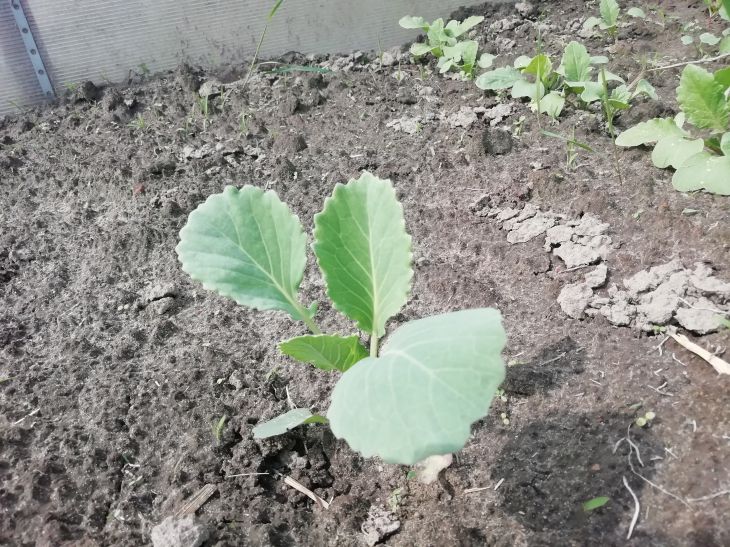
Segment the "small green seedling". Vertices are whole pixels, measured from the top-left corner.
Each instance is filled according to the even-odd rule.
[[[136,130],[143,131],[147,126],[146,120],[142,114],[138,113],[127,125],[129,127]]]
[[[605,496],[600,496],[591,499],[587,501],[582,504],[583,509],[586,513],[597,509],[607,504],[611,499]]]
[[[618,36],[618,32],[620,7],[616,0],[600,0],[599,9],[599,17],[593,16],[587,18],[583,25],[584,29],[592,29],[596,27],[606,32],[612,38],[616,40]],[[631,7],[625,12],[631,17],[638,19],[646,19],[646,14],[644,10],[638,7]]]
[[[644,416],[638,417],[635,420],[635,425],[639,427],[644,427],[650,423],[657,415],[653,412],[649,411],[644,414]]]
[[[478,42],[471,40],[458,41],[458,38],[483,21],[484,17],[480,16],[470,16],[462,22],[451,20],[445,25],[443,19],[440,18],[431,23],[426,22],[422,17],[406,16],[399,21],[401,28],[422,30],[426,35],[426,43],[413,43],[409,51],[417,58],[431,53],[438,61],[438,68],[442,74],[456,68],[464,79],[472,79],[477,66],[484,68],[491,66],[492,55],[484,53],[478,60]]]
[[[576,139],[575,134],[575,126],[573,126],[571,130],[571,136],[566,136],[556,133],[544,130],[542,130],[542,134],[549,137],[559,139],[565,141],[566,145],[566,165],[567,169],[573,169],[578,156],[578,150],[581,149],[591,153],[595,152],[590,146]]]
[[[593,16],[589,17],[584,23],[583,27],[586,29],[591,29],[597,26],[602,30],[606,31],[609,36],[615,39],[618,34],[618,20],[620,9],[618,2],[615,0],[600,0],[599,9],[600,17]]]
[[[340,373],[326,417],[333,433],[366,457],[377,456],[390,463],[413,464],[429,456],[453,453],[461,448],[470,436],[470,425],[487,414],[492,398],[505,373],[501,352],[506,340],[499,311],[489,308],[465,310],[418,319],[398,327],[380,348],[388,320],[405,305],[412,282],[411,239],[406,231],[403,211],[391,183],[364,172],[359,178],[336,186],[321,212],[314,216],[314,252],[333,306],[353,321],[369,336],[369,351],[355,334],[347,336],[323,334],[316,322],[317,305],[304,305],[297,295],[307,261],[307,239],[299,220],[274,192],[247,185],[240,189],[228,185],[222,193],[211,196],[189,216],[176,249],[184,271],[207,288],[254,310],[279,310],[304,323],[311,333],[282,342],[279,349],[286,355],[332,373]],[[281,434],[298,425],[326,419],[305,409],[296,409],[254,428],[255,438]]]
[[[699,66],[689,64],[683,70],[677,92],[677,99],[681,112],[673,118],[657,118],[640,123],[620,134],[616,140],[617,146],[630,147],[656,143],[652,155],[653,164],[660,168],[672,167],[676,170],[672,179],[673,188],[683,192],[701,190],[722,195],[730,195],[730,66],[712,73]],[[709,137],[705,138],[695,137],[683,127],[686,121]]]
[[[220,444],[223,430],[224,430],[225,426],[228,416],[224,415],[213,425],[213,434],[217,444]]]

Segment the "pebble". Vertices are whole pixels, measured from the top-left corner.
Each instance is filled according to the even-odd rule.
[[[208,538],[210,534],[208,528],[201,524],[196,523],[194,515],[188,515],[179,519],[169,516],[159,524],[152,528],[151,535],[152,543],[154,547],[198,547],[204,543]]]

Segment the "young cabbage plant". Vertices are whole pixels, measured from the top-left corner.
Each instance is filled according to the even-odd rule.
[[[722,195],[730,195],[730,66],[712,73],[699,66],[689,64],[683,70],[677,92],[677,99],[681,112],[673,118],[657,118],[640,123],[620,134],[616,140],[618,146],[629,147],[653,144],[652,161],[655,166],[661,168],[671,167],[675,169],[672,181],[674,188],[684,192],[700,190]],[[692,132],[684,128],[685,122],[689,122],[697,131]]]
[[[480,16],[470,16],[462,22],[451,20],[445,26],[442,18],[428,24],[422,17],[406,16],[399,21],[401,28],[422,30],[426,35],[426,43],[413,43],[409,51],[417,58],[430,53],[438,60],[437,66],[442,74],[454,69],[458,70],[463,79],[473,79],[476,66],[488,69],[492,56],[484,53],[478,60],[478,42],[471,40],[461,40],[457,39],[483,21],[484,17]]]
[[[593,16],[589,17],[584,23],[583,28],[587,29],[591,29],[597,26],[602,30],[606,31],[609,36],[615,39],[618,34],[618,20],[620,9],[618,2],[615,0],[600,0],[599,9],[599,17]]]
[[[608,62],[608,58],[601,56],[591,56],[583,44],[573,41],[566,46],[559,66],[555,67],[549,56],[541,53],[533,57],[521,56],[516,59],[512,67],[503,67],[483,73],[476,80],[477,87],[486,90],[498,90],[511,89],[511,93],[514,98],[529,98],[533,109],[557,119],[564,107],[566,98],[572,94],[577,95],[582,102],[587,104],[601,100],[602,86],[600,81],[591,81],[595,68]],[[605,70],[607,80],[625,82],[618,76]],[[651,86],[643,79],[637,89],[648,90]]]
[[[294,409],[255,428],[254,436],[260,438],[281,434],[301,424],[328,422],[334,434],[367,457],[376,455],[391,463],[412,464],[434,455],[455,452],[464,445],[470,434],[470,425],[487,413],[491,400],[505,373],[501,353],[506,340],[499,311],[489,308],[473,309],[442,314],[408,322],[389,334],[381,348],[388,321],[406,304],[412,282],[411,238],[406,231],[403,211],[391,183],[365,172],[357,179],[336,186],[322,211],[314,216],[314,241],[312,247],[334,308],[356,323],[359,330],[369,335],[369,350],[362,344],[358,335],[323,334],[316,322],[316,306],[303,304],[297,295],[306,265],[307,239],[299,220],[274,192],[247,185],[240,189],[228,185],[222,193],[211,196],[190,215],[176,248],[183,270],[205,287],[255,310],[279,310],[304,323],[311,333],[282,342],[279,349],[286,355],[326,371],[340,373],[325,419],[305,409]]]

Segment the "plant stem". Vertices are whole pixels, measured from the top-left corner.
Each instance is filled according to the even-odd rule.
[[[278,0],[268,15],[258,43],[247,74],[242,87],[245,90],[256,65],[260,51],[268,29],[268,26],[283,0]]]
[[[373,333],[370,339],[370,356],[373,357],[377,357],[378,353],[378,345],[379,339],[377,334]]]
[[[710,58],[706,58],[692,61],[682,62],[650,69],[647,71],[651,72],[669,69],[692,64],[699,64],[716,61],[730,56],[730,53],[726,53]]]
[[[319,334],[323,334],[321,330],[313,319],[309,314],[308,310],[300,303],[295,301],[292,303],[298,313],[300,320],[305,324],[312,334],[318,335]]]

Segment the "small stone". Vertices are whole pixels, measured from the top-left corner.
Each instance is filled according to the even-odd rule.
[[[510,132],[499,128],[488,128],[484,130],[482,137],[482,145],[485,152],[490,155],[503,155],[509,153],[512,149],[512,136]]]
[[[690,308],[681,308],[677,309],[675,317],[678,323],[683,327],[699,335],[709,334],[718,330],[721,324],[722,313],[714,311],[717,307],[713,302],[706,298],[702,297],[701,298],[689,300]]]
[[[308,147],[306,140],[302,134],[286,134],[276,141],[276,148],[281,152],[293,154],[303,151]]]
[[[600,313],[605,316],[610,323],[617,326],[628,326],[636,314],[636,307],[628,302],[626,293],[622,291],[618,291],[624,295],[624,298],[617,299],[613,304],[600,308]]]
[[[496,215],[495,220],[502,222],[509,220],[513,218],[517,217],[520,211],[517,209],[511,208],[507,208],[503,209]]]
[[[511,115],[513,111],[513,103],[500,103],[485,111],[485,118],[490,120],[490,126],[494,127],[495,126],[503,121],[507,117]]]
[[[522,2],[516,2],[515,7],[516,11],[523,17],[527,18],[534,14],[536,10],[534,5],[529,2],[524,1]]]
[[[175,298],[171,297],[165,297],[149,303],[148,308],[156,314],[159,315],[163,315],[173,307],[175,302]]]
[[[592,288],[598,288],[605,284],[607,277],[608,270],[606,264],[599,264],[595,269],[585,275],[584,279],[586,284]]]
[[[177,217],[183,214],[184,212],[177,202],[173,200],[169,200],[164,201],[161,210],[164,215],[171,217]]]
[[[200,97],[212,97],[220,94],[222,89],[222,85],[219,81],[210,80],[203,83],[199,88],[198,93]]]
[[[367,519],[362,524],[361,529],[365,537],[366,543],[371,547],[398,531],[401,525],[399,519],[391,512],[379,507],[372,507],[369,512]]]
[[[557,256],[563,260],[567,268],[572,268],[580,266],[586,266],[598,262],[602,256],[594,249],[568,241],[553,249],[553,254]]]
[[[574,233],[573,228],[562,224],[549,228],[546,232],[545,247],[545,251],[549,252],[554,246],[570,241]]]
[[[389,51],[386,51],[382,53],[380,60],[381,65],[385,67],[389,67],[395,65],[397,62],[397,56]]]
[[[628,290],[629,293],[635,296],[656,286],[657,282],[657,278],[646,270],[642,270],[630,277],[623,280],[624,287]]]
[[[641,315],[640,322],[656,325],[663,325],[669,322],[672,318],[679,304],[679,297],[669,292],[652,291],[641,296],[640,300],[636,307],[637,313]]]
[[[98,101],[102,97],[102,93],[101,89],[96,86],[93,82],[89,81],[84,81],[81,85],[77,91],[77,100],[84,100],[90,102],[94,102]]]
[[[450,127],[454,128],[459,127],[467,128],[477,121],[477,116],[473,108],[461,106],[459,110],[446,118],[446,120]]]
[[[586,309],[593,295],[591,287],[584,283],[566,285],[561,291],[557,299],[563,311],[570,317],[575,319],[579,319],[583,318],[585,309]]]
[[[418,117],[402,117],[391,121],[386,124],[386,127],[393,128],[394,130],[404,132],[412,135],[418,133],[421,129],[421,119]]]
[[[168,297],[175,297],[177,294],[177,289],[173,283],[167,282],[169,283],[159,283],[147,288],[143,295],[143,302],[148,303]]]
[[[246,383],[243,378],[242,373],[238,370],[234,370],[230,375],[228,379],[228,384],[235,388],[237,390],[239,390],[246,387]]]
[[[279,109],[282,115],[287,116],[294,115],[292,114],[296,113],[300,106],[300,102],[298,98],[294,95],[288,95],[282,99],[279,104]]]
[[[710,294],[715,294],[727,299],[730,298],[730,283],[724,282],[717,278],[712,276],[713,270],[705,264],[699,262],[695,264],[695,268],[689,278],[691,285],[703,293]]]
[[[152,528],[151,535],[152,543],[154,547],[198,547],[204,543],[209,537],[209,530],[204,526],[195,522],[195,518],[192,514],[179,519],[169,516],[159,524]]]
[[[585,214],[574,228],[575,234],[579,236],[597,236],[603,234],[611,226],[607,223],[601,222],[599,219],[589,214]]]
[[[549,228],[555,224],[555,219],[542,213],[535,214],[535,216],[515,225],[514,229],[507,234],[507,241],[512,244],[519,243],[523,243],[529,241],[542,234]]]

